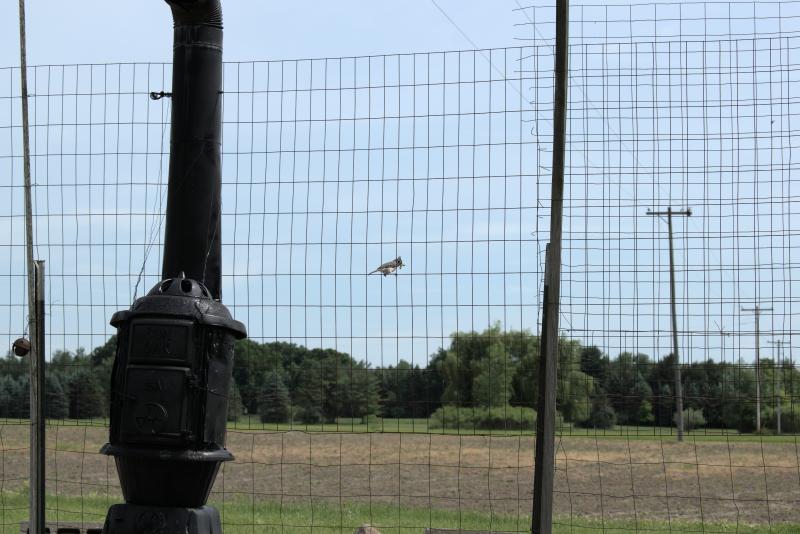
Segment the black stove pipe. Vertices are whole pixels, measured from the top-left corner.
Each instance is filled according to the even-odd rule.
[[[176,278],[185,272],[185,277],[199,281],[206,286],[215,300],[221,299],[221,156],[222,12],[219,0],[166,0],[171,7],[174,21],[174,42],[170,162],[162,279]]]

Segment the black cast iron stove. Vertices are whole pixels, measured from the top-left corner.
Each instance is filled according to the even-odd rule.
[[[167,0],[175,20],[170,161],[162,280],[127,310],[116,312],[110,321],[117,329],[117,350],[112,374],[110,440],[100,451],[115,458],[125,503],[110,508],[103,532],[109,534],[222,534],[219,512],[206,504],[221,463],[234,458],[225,448],[227,404],[232,374],[235,340],[246,336],[245,326],[234,319],[221,301],[220,168],[222,22],[220,0]]]

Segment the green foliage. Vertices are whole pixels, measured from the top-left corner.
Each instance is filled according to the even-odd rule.
[[[576,423],[587,420],[591,413],[591,401],[584,397],[572,399],[571,402],[566,406],[562,406],[560,410],[566,422]]]
[[[45,417],[52,419],[62,419],[68,416],[69,405],[66,393],[57,375],[50,375],[46,373],[45,380]]]
[[[605,390],[616,414],[618,424],[633,425],[646,424],[641,419],[643,412],[643,403],[652,396],[652,391],[642,372],[647,372],[649,366],[647,356],[640,354],[625,353],[620,354],[616,360],[612,361],[608,371],[608,379],[605,385]]]
[[[290,399],[289,392],[285,384],[283,374],[275,371],[267,374],[262,381],[263,383],[263,389],[258,402],[258,408],[261,422],[266,423],[284,423],[289,421],[290,417]]]
[[[744,433],[754,432],[755,428],[755,406],[754,402],[756,386],[755,381],[755,375],[752,369],[726,364],[722,370],[720,421],[723,428],[737,430]]]
[[[676,359],[671,353],[660,360],[652,364],[649,369],[646,378],[652,392],[651,402],[653,409],[654,424],[658,426],[670,426],[673,424],[672,419],[675,412],[675,398],[674,394],[675,382],[675,373]]]
[[[653,409],[650,400],[644,399],[640,405],[639,409],[639,413],[637,416],[640,425],[651,425],[654,421]]]
[[[290,343],[277,342],[261,344],[251,340],[243,340],[236,343],[233,376],[241,392],[243,402],[249,413],[259,413],[272,422],[281,422],[301,418],[307,421],[315,420],[331,422],[338,417],[359,417],[380,412],[380,383],[375,371],[362,362],[357,362],[350,355],[329,349],[310,349]],[[295,406],[294,413],[289,414],[288,405]],[[273,380],[275,374],[281,377],[280,381]],[[272,400],[265,404],[265,394]]]
[[[28,375],[29,364],[27,359],[18,357],[12,354],[10,350],[9,350],[4,358],[0,360],[0,376],[5,376],[15,378],[19,378]]]
[[[587,419],[590,411],[590,400],[596,389],[595,379],[581,370],[582,348],[577,341],[563,339],[559,340],[559,360],[558,375],[557,404],[566,421],[576,423]]]
[[[69,402],[69,417],[75,419],[86,419],[100,417],[104,417],[107,413],[108,407],[108,403],[105,397],[104,389],[97,375],[93,373],[91,368],[83,368],[72,375],[69,379],[67,387]]]
[[[672,423],[672,415],[675,410],[675,401],[672,384],[659,382],[653,390],[653,394],[651,401],[653,412],[654,424],[657,426],[670,426]]]
[[[540,345],[539,337],[525,331],[509,331],[504,334],[503,341],[512,360],[516,365],[516,373],[513,380],[513,393],[510,403],[515,405],[532,407],[536,405],[538,398],[538,380]]]
[[[384,417],[395,418],[425,418],[432,412],[430,405],[435,405],[433,409],[438,407],[442,389],[436,387],[434,374],[438,374],[434,365],[425,370],[402,359],[396,365],[376,370],[378,376],[381,402],[381,412]]]
[[[474,400],[478,405],[486,407],[500,407],[508,405],[512,392],[512,383],[515,370],[515,366],[502,343],[496,341],[487,346],[487,354],[474,362],[473,369],[474,375],[472,389],[472,395]]]
[[[692,408],[688,408],[683,411],[684,428],[688,430],[704,427],[707,423],[702,410]],[[675,422],[677,419],[677,412],[675,416]]]
[[[324,383],[324,372],[320,360],[308,358],[302,361],[298,369],[290,371],[289,387],[291,391],[291,412],[290,417],[292,421],[307,424],[316,424],[325,421],[323,407],[325,394]]]
[[[329,396],[329,401],[333,401],[334,407],[327,415],[328,421],[340,416],[357,418],[372,415],[378,415],[380,411],[380,401],[378,377],[375,372],[362,362],[354,363],[351,358],[347,356],[351,361],[349,366],[339,370],[339,378],[335,383],[329,384],[329,388],[333,393],[333,400]]]
[[[237,340],[234,351],[234,361],[233,378],[239,389],[243,404],[249,414],[257,413],[258,409],[259,398],[263,389],[263,379],[269,371],[283,369],[282,352],[283,344],[292,347],[292,345],[275,343],[261,344],[249,339]]]
[[[603,395],[597,395],[592,400],[591,409],[587,418],[578,422],[578,425],[585,428],[600,429],[610,429],[614,427],[616,420],[616,415],[607,398]]]
[[[234,381],[231,382],[227,402],[227,421],[232,422],[237,422],[244,414],[244,408],[240,392],[238,387]]]
[[[290,343],[243,340],[236,343],[228,416],[235,421],[244,413],[259,414],[264,422],[332,423],[341,418],[366,421],[368,428],[384,428],[387,418],[431,418],[432,428],[531,428],[538,396],[540,338],[527,331],[505,331],[496,323],[481,332],[453,332],[447,345],[437,350],[423,367],[399,359],[397,365],[377,370],[345,353],[330,349],[313,349]],[[580,342],[562,337],[559,341],[556,400],[558,409],[568,423],[595,428],[608,428],[614,424],[674,426],[676,360],[671,354],[653,361],[643,354],[622,353],[612,359],[596,346],[582,346]],[[748,366],[707,361],[681,366],[687,424],[752,432],[755,426],[755,375]],[[93,350],[55,351],[46,367],[46,407],[48,418],[83,418],[104,416],[107,412],[112,368],[116,351],[115,335]],[[800,371],[788,363],[779,368],[766,359],[762,360],[762,398],[775,399],[780,391],[783,404],[782,431],[800,431],[800,418],[790,399],[800,398]],[[28,361],[8,354],[0,362],[0,417],[28,418]],[[762,417],[765,428],[775,428],[777,415],[764,403]],[[703,423],[691,418],[690,413],[702,414]]]
[[[751,399],[746,401],[732,402],[723,408],[723,414],[724,428],[737,430],[742,433],[749,433],[755,431],[755,405]]]
[[[114,334],[102,345],[94,349],[91,353],[90,357],[92,365],[100,365],[105,362],[112,361],[116,355],[117,345],[117,335]]]
[[[490,407],[464,407],[452,405],[445,405],[436,410],[430,417],[429,424],[429,429],[484,430],[534,430],[536,423],[536,412],[531,408],[507,406]]]
[[[781,406],[781,433],[800,433],[800,406],[795,404],[784,401]],[[770,406],[763,415],[762,420],[767,427],[775,431],[777,430],[777,412],[774,408]]]
[[[488,406],[505,404],[510,397],[516,359],[512,353],[513,343],[509,336],[502,331],[498,323],[482,332],[457,332],[451,335],[450,346],[437,360],[437,366],[444,380],[444,389],[441,402],[465,406],[477,404]],[[495,393],[490,391],[492,385],[496,385],[500,391]]]
[[[324,422],[322,410],[318,407],[309,405],[307,406],[292,406],[291,420],[296,423],[307,424],[319,424]]]
[[[13,377],[4,375],[0,375],[0,414],[3,417],[12,417],[10,412],[14,402],[12,390],[14,381],[15,381]]]
[[[445,384],[441,402],[452,405],[487,408],[502,407],[506,405],[531,408],[536,405],[538,392],[539,338],[525,331],[503,331],[498,323],[482,332],[458,332],[452,335],[450,347],[439,352],[434,360]],[[568,422],[587,418],[589,408],[587,400],[594,387],[594,379],[580,370],[581,346],[576,340],[560,339],[559,347],[557,404]]]
[[[29,417],[30,396],[28,385],[29,381],[27,376],[20,376],[15,378],[14,376],[0,376],[0,407],[3,411],[4,417],[21,419]]]
[[[580,351],[580,371],[587,375],[592,377],[602,382],[606,380],[608,372],[609,361],[607,356],[603,355],[602,351],[597,347],[593,345],[586,347],[582,347]]]

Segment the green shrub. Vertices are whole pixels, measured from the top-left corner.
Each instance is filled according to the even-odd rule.
[[[293,422],[303,424],[319,424],[323,422],[323,415],[320,408],[313,406],[299,407],[293,406],[290,408]]]
[[[509,405],[489,408],[485,407],[462,407],[449,405],[440,407],[431,416],[429,420],[429,429],[487,430],[535,430],[536,420],[536,412],[532,408],[522,407],[513,407]]]
[[[688,408],[683,411],[683,415],[684,429],[690,430],[706,426],[706,421],[702,409]],[[674,417],[674,421],[677,421],[677,412]]]
[[[12,376],[0,376],[0,405],[2,417],[26,419],[30,417],[29,402],[30,397],[28,385],[28,376],[22,376],[15,378]]]
[[[638,419],[639,425],[651,425],[654,423],[655,419],[651,402],[647,399],[642,401],[639,410]]]
[[[585,398],[569,398],[559,405],[560,412],[563,414],[563,418],[568,422],[573,423],[580,424],[580,422],[585,421],[590,417],[592,407],[590,402]]]
[[[781,433],[800,433],[800,406],[794,404],[782,403],[781,408]],[[773,430],[777,431],[777,413],[773,407],[767,407],[762,415],[762,421],[764,425]]]
[[[592,408],[587,419],[579,421],[578,425],[583,428],[600,429],[612,429],[616,422],[616,413],[605,396],[596,396],[592,402]]]
[[[108,404],[105,400],[103,387],[98,378],[90,369],[84,369],[71,376],[67,385],[67,389],[69,398],[69,417],[73,419],[87,419],[105,416]]]
[[[722,417],[724,428],[737,430],[741,433],[749,433],[755,431],[755,405],[751,400],[738,398],[740,399],[732,399],[722,406]]]
[[[458,406],[446,405],[440,407],[431,414],[428,425],[430,429],[445,429],[474,428],[473,417],[473,408],[465,408]]]

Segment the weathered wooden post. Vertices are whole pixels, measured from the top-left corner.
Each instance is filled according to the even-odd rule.
[[[535,534],[551,534],[552,528],[553,493],[555,467],[555,438],[557,365],[559,326],[560,280],[561,262],[566,120],[568,88],[568,40],[569,0],[557,0],[556,12],[555,88],[554,93],[553,150],[550,226],[550,240],[547,246],[544,285],[543,321],[540,341],[539,394],[537,405],[537,418],[532,520],[531,530]]]

